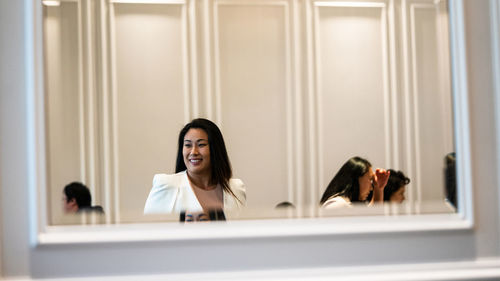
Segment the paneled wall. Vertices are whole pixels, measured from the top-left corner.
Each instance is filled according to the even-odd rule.
[[[174,172],[175,166],[177,133],[189,118],[189,102],[186,73],[188,69],[185,58],[185,34],[183,27],[186,17],[180,5],[157,5],[113,4],[111,14],[111,54],[113,58],[113,105],[114,116],[110,118],[113,122],[112,126],[114,130],[115,166],[117,210],[124,220],[131,216],[137,216],[137,211],[142,210],[152,182],[152,175],[156,173]]]
[[[229,0],[135,1],[77,0],[61,2],[60,7],[45,7],[45,24],[48,154],[51,224],[61,223],[60,197],[63,184],[72,180],[82,180],[92,188],[95,204],[104,205],[107,222],[127,222],[148,219],[141,215],[154,173],[174,173],[177,134],[184,124],[193,118],[206,117],[217,123],[224,134],[235,176],[246,182],[248,207],[272,209],[278,202],[289,200],[300,207],[316,204],[329,181],[347,158],[358,155],[369,159],[375,167],[402,169],[412,180],[407,196],[410,202],[443,200],[443,157],[453,149],[447,18],[445,1],[417,0],[343,1],[270,0],[260,1]]]
[[[422,201],[435,199],[442,195],[442,190],[427,187],[436,186],[436,180],[442,176],[442,172],[445,154],[453,151],[453,128],[451,106],[450,73],[449,56],[442,52],[449,49],[446,7],[443,3],[435,4],[431,2],[409,1],[404,7],[403,19],[409,36],[405,37],[406,51],[405,71],[407,87],[405,91],[408,99],[412,132],[410,133],[413,147],[409,149],[414,151],[413,162],[408,164],[414,167],[414,175],[417,187],[416,200]]]
[[[83,105],[83,92],[81,88],[81,73],[79,57],[78,6],[76,2],[65,2],[59,7],[50,7],[44,10],[44,28],[48,38],[44,42],[44,51],[47,58],[45,65],[45,73],[47,146],[48,176],[52,188],[47,196],[50,200],[50,216],[55,222],[63,220],[61,210],[62,206],[62,188],[71,181],[85,181],[83,177],[85,173],[86,157],[84,134]]]
[[[315,106],[317,111],[319,174],[320,179],[318,192],[322,192],[338,169],[348,158],[357,155],[369,159],[375,167],[392,167],[390,158],[392,154],[391,146],[390,99],[388,57],[388,44],[386,7],[381,3],[368,7],[350,7],[331,5],[316,5],[314,13],[315,27],[315,58],[317,89],[317,98]]]
[[[271,207],[284,200],[293,200],[293,174],[292,99],[290,59],[290,28],[288,3],[278,1],[263,3],[256,3],[236,1],[212,1],[214,12],[213,22],[215,55],[214,59],[215,73],[215,87],[216,117],[227,140],[228,151],[235,169],[235,176],[242,178],[247,186],[247,199],[251,207]]]

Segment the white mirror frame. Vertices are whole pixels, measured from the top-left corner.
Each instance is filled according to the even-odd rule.
[[[407,275],[409,270],[417,272],[424,267],[429,272],[449,269],[458,277],[450,279],[468,278],[460,269],[474,271],[481,268],[492,269],[482,277],[500,276],[499,270],[491,270],[500,266],[498,186],[487,206],[478,205],[472,194],[473,184],[483,199],[488,195],[484,190],[493,186],[481,186],[483,173],[476,171],[489,163],[498,164],[498,159],[492,160],[481,166],[478,157],[486,155],[478,138],[488,129],[492,129],[491,136],[500,138],[500,131],[492,122],[485,125],[487,129],[477,128],[478,122],[487,120],[469,100],[477,99],[480,105],[489,102],[488,98],[472,97],[468,89],[480,90],[474,75],[468,74],[467,55],[463,0],[450,0],[450,20],[456,142],[458,161],[459,203],[461,207],[459,213],[451,215],[428,215],[392,217],[363,217],[252,221],[235,221],[222,224],[196,225],[158,224],[138,224],[84,227],[75,226],[55,227],[46,225],[45,186],[44,130],[41,13],[41,2],[36,0],[25,0],[22,8],[16,7],[18,11],[24,11],[24,21],[18,31],[26,36],[16,42],[22,42],[25,72],[17,75],[25,88],[17,90],[28,94],[18,100],[26,102],[23,112],[12,114],[19,117],[25,129],[21,134],[28,141],[17,150],[26,153],[26,157],[11,165],[27,168],[27,175],[19,182],[27,184],[27,188],[13,194],[23,197],[8,203],[9,195],[2,198],[2,234],[2,257],[10,257],[2,262],[4,275],[28,275],[32,277],[95,276],[123,275],[184,276],[202,279],[258,277],[260,273],[278,280],[287,276],[297,278],[329,276],[356,276],[362,280],[363,275],[393,272],[393,281]],[[498,56],[498,30],[493,30],[494,38],[492,45],[497,60],[493,63],[495,72],[497,84],[496,93],[498,98],[499,63]],[[15,182],[12,176],[3,174],[1,192],[8,195]],[[489,5],[494,8],[491,27],[498,23],[498,2],[491,0]],[[489,217],[484,213],[494,210],[492,223],[480,222]],[[13,237],[18,230],[27,230],[17,240]],[[494,257],[487,262],[478,262],[479,257]],[[1,148],[9,147],[11,138],[7,138]],[[21,208],[20,212],[7,214],[4,210],[15,210]],[[231,272],[254,272],[245,276]],[[476,1],[484,8],[486,1]],[[471,44],[475,52],[481,47]],[[15,219],[20,219],[19,226],[15,226]],[[471,131],[470,122],[477,126]],[[363,255],[349,255],[352,251]],[[494,239],[488,243],[483,240],[489,238]],[[213,272],[208,275],[200,275],[204,272]],[[469,24],[469,28],[474,30],[474,24]],[[499,181],[495,175],[494,186]],[[471,151],[478,154],[471,158]],[[8,165],[2,161],[2,169]],[[473,219],[480,217],[478,224]],[[492,170],[499,171],[494,164]],[[1,131],[3,138],[6,131]]]

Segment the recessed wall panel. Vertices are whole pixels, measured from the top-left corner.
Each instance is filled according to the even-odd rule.
[[[445,128],[443,120],[449,119],[451,116],[444,116],[445,113],[451,113],[451,108],[443,111],[443,106],[450,105],[444,101],[451,98],[451,93],[442,91],[440,87],[440,79],[439,56],[437,24],[437,15],[436,10],[433,6],[421,7],[412,7],[414,18],[413,27],[414,45],[415,80],[416,112],[418,145],[417,150],[419,161],[419,176],[417,182],[420,186],[422,201],[440,200],[444,199],[444,156],[451,151],[445,150],[451,146],[445,142],[452,139],[444,134],[451,132],[449,128]]]
[[[114,4],[115,41],[113,50],[116,62],[116,120],[114,120],[117,130],[118,160],[118,191],[120,219],[126,221],[141,218],[145,201],[152,186],[152,181],[154,173],[173,173],[175,169],[175,160],[178,134],[184,123],[186,96],[183,82],[185,66],[183,62],[183,27],[182,6],[178,5],[141,4]]]
[[[318,106],[319,153],[322,172],[319,189],[323,192],[330,181],[343,164],[351,157],[358,156],[368,159],[376,167],[386,167],[386,136],[388,128],[385,119],[389,109],[385,107],[387,96],[387,90],[384,84],[386,63],[383,58],[385,36],[382,30],[382,8],[355,7],[318,7],[318,13],[316,39],[317,48],[316,59],[319,80],[317,102]]]
[[[82,181],[81,168],[83,164],[80,155],[80,150],[83,146],[80,129],[80,109],[79,86],[78,40],[77,3],[62,2],[59,7],[45,7],[44,28],[45,73],[46,107],[47,119],[46,123],[47,129],[47,161],[48,175],[47,180],[49,195],[49,224],[65,224],[63,213],[62,199],[64,186],[73,181]]]
[[[290,172],[287,167],[292,156],[287,153],[291,140],[287,133],[287,77],[287,58],[285,9],[283,5],[264,5],[260,6],[240,5],[219,5],[218,10],[218,30],[219,62],[220,104],[220,112],[223,130],[232,163],[235,176],[241,178],[247,187],[247,195],[248,207],[273,207],[279,202],[288,200],[288,177]]]

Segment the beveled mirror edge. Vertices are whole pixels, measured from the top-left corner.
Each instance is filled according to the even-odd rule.
[[[495,105],[497,109],[500,108],[500,5],[499,1],[495,0],[490,0],[489,3],[491,8],[490,13],[491,21],[490,25],[492,28],[491,33],[492,41],[493,71],[494,90],[495,100]],[[500,112],[496,109],[495,113],[497,137],[497,140],[500,139]],[[497,167],[497,177],[500,177],[500,167]],[[500,159],[500,150],[497,153],[497,159]]]
[[[327,219],[281,220],[277,225],[275,220],[264,221],[259,220],[239,222],[235,221],[221,226],[217,224],[210,226],[204,225],[204,235],[189,234],[186,227],[176,224],[168,224],[169,232],[165,229],[165,224],[137,224],[105,226],[96,226],[85,228],[74,226],[47,226],[46,179],[44,106],[42,20],[42,5],[40,0],[28,0],[25,9],[28,16],[25,20],[29,29],[26,44],[27,68],[35,83],[28,85],[28,108],[33,109],[28,112],[28,145],[30,169],[28,176],[30,180],[29,190],[30,198],[30,240],[32,245],[68,244],[94,242],[109,242],[116,241],[123,242],[161,240],[173,241],[187,239],[204,239],[295,236],[312,235],[332,235],[350,233],[425,231],[473,229],[474,224],[473,215],[470,152],[470,141],[465,40],[463,0],[449,1],[452,66],[452,77],[456,152],[460,155],[458,168],[458,201],[461,206],[457,214],[447,215],[421,215],[414,217],[406,217],[393,220],[388,228],[375,231],[366,224],[385,217],[356,217]],[[330,222],[343,220],[342,228],[332,227]],[[241,230],[259,228],[258,232],[253,231],[247,232]]]
[[[471,149],[468,104],[468,92],[467,73],[464,18],[463,1],[449,1],[450,21],[450,42],[452,61],[451,69],[452,73],[453,111],[454,115],[455,139],[454,138],[457,154],[462,160],[458,161],[457,170],[457,177],[458,185],[457,196],[458,204],[462,207],[457,211],[464,219],[470,221],[471,226],[474,226],[473,215],[473,208],[472,204],[473,200],[471,176],[471,162],[470,151]]]
[[[276,220],[253,220],[192,224],[164,223],[106,225],[94,225],[48,226],[45,233],[39,233],[38,240],[39,245],[53,245],[103,243],[141,242],[164,241],[176,242],[197,240],[204,241],[208,240],[262,238],[329,236],[336,235],[373,234],[445,231],[465,231],[470,230],[472,226],[469,221],[463,219],[457,214],[434,214],[405,217],[386,217],[380,216],[340,217],[334,218],[279,220],[279,225],[276,224]]]

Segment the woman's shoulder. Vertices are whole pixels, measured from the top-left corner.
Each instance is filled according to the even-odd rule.
[[[169,213],[173,210],[178,193],[181,188],[184,184],[185,173],[181,173],[171,174],[155,174],[153,178],[153,186],[146,201],[144,211],[145,214],[154,213]]]
[[[231,188],[245,188],[245,186],[242,180],[237,178],[231,178],[229,181],[229,186],[230,184]]]
[[[246,187],[242,180],[235,178],[231,178],[229,181],[229,185],[231,189],[235,194],[240,193],[246,194]]]
[[[185,175],[185,171],[174,174],[155,174],[153,178],[153,189],[156,187],[164,187],[162,188],[169,187],[174,187],[178,186],[184,181]]]
[[[231,178],[229,181],[229,185],[231,189],[234,194],[241,202],[244,206],[246,203],[246,187],[242,180],[235,178]]]
[[[323,203],[322,207],[326,209],[329,209],[343,207],[351,207],[351,203],[348,199],[341,196],[333,196]]]

